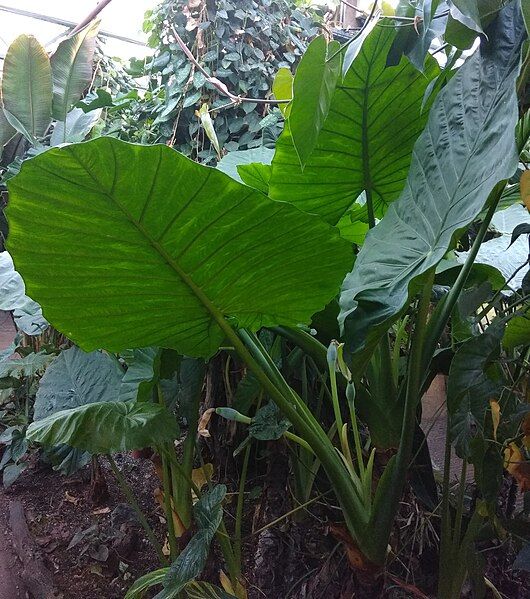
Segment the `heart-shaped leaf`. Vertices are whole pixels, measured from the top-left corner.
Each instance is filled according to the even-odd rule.
[[[404,307],[424,274],[438,263],[453,243],[455,234],[463,229],[479,214],[496,183],[513,175],[518,163],[514,132],[518,117],[515,81],[518,72],[520,47],[525,34],[524,26],[516,6],[512,4],[503,11],[502,16],[489,31],[490,44],[485,44],[469,59],[441,92],[431,110],[426,128],[414,146],[413,158],[406,186],[398,201],[391,205],[383,220],[368,233],[352,272],[345,279],[340,299],[341,309],[339,320],[344,328],[349,348],[354,351],[373,346]]]
[[[413,144],[423,128],[427,117],[421,113],[422,100],[429,81],[439,70],[432,61],[428,61],[425,74],[420,74],[405,57],[396,67],[386,67],[386,57],[395,35],[392,28],[376,27],[365,40],[359,53],[342,81],[338,83],[331,99],[328,115],[320,129],[315,147],[302,172],[294,146],[290,129],[299,109],[293,101],[289,123],[277,143],[269,186],[269,194],[273,199],[291,202],[304,211],[318,214],[334,225],[363,191],[369,191],[375,214],[380,217],[388,204],[397,198],[406,180]]]
[[[91,403],[117,401],[119,397],[120,387],[123,375],[123,371],[116,360],[107,354],[97,351],[86,353],[75,346],[62,352],[47,369],[40,382],[36,397],[34,409],[34,420],[40,420],[60,411],[74,408]]]
[[[60,411],[41,420],[33,422],[27,429],[26,436],[29,441],[50,445],[66,444],[96,454],[106,454],[139,449],[157,444],[174,440],[178,432],[176,420],[163,406],[148,402],[129,402],[112,401],[87,404],[76,408]]]
[[[223,340],[228,316],[234,325],[254,329],[275,324],[305,323],[338,292],[340,278],[351,263],[351,247],[328,225],[286,203],[275,202],[215,170],[193,162],[168,147],[132,145],[112,138],[102,138],[81,144],[55,148],[25,162],[19,175],[9,181],[10,199],[8,210],[10,222],[9,247],[32,295],[41,303],[49,320],[86,351],[102,347],[117,352],[130,347],[158,346],[170,347],[190,356],[210,356]]]

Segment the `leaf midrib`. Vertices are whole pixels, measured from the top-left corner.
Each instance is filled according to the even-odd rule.
[[[110,202],[118,207],[122,212],[130,223],[134,225],[136,228],[189,288],[200,302],[206,309],[224,332],[232,331],[231,327],[226,321],[223,314],[215,306],[205,293],[181,267],[177,263],[167,251],[155,240],[151,236],[143,226],[133,218],[131,214],[113,195],[102,188],[100,183],[79,159],[75,153],[69,152],[79,165],[90,177],[98,187],[99,192],[106,196]],[[111,141],[109,145],[113,154],[114,164],[114,177],[116,177],[117,171],[117,163],[115,149]]]

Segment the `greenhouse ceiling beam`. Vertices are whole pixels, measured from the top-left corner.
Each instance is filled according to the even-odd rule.
[[[7,12],[21,16],[28,17],[34,19],[48,22],[68,28],[73,28],[77,26],[77,23],[57,17],[50,16],[0,4],[0,11]],[[146,46],[146,43],[129,37],[116,34],[106,30],[101,30],[100,35],[110,38],[137,45]]]

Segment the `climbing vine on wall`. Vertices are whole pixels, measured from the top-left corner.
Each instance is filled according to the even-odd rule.
[[[131,61],[129,73],[140,81],[146,81],[146,89],[140,91],[137,101],[128,104],[127,108],[117,112],[119,118],[111,124],[111,132],[123,138],[146,142],[162,141],[170,144],[185,154],[206,162],[214,160],[216,154],[204,132],[196,113],[203,103],[208,104],[221,147],[228,151],[252,148],[261,145],[264,137],[274,139],[279,132],[282,118],[279,109],[248,102],[223,109],[231,101],[219,93],[185,56],[175,39],[175,32],[179,34],[207,72],[221,81],[236,95],[259,98],[269,97],[273,78],[280,66],[294,69],[309,40],[322,31],[323,14],[310,9],[297,7],[291,0],[164,0],[158,7],[145,15],[144,30],[150,34],[149,44],[156,49],[152,59]]]

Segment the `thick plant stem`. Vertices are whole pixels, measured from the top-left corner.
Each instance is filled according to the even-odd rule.
[[[315,363],[322,372],[324,372],[328,369],[326,354],[327,351],[325,346],[317,339],[302,329],[294,327],[292,328],[280,326],[271,328],[271,330],[292,342],[302,349],[307,354],[312,357]]]
[[[171,475],[170,466],[163,452],[160,453],[162,464],[162,474],[164,509],[167,522],[168,532],[168,537],[170,552],[170,561],[172,561],[178,556],[178,547],[176,539],[174,520],[174,510],[172,504],[171,481]]]
[[[425,343],[425,347],[422,359],[423,371],[427,371],[438,342],[449,319],[455,305],[464,287],[481,245],[488,230],[492,218],[495,213],[499,201],[506,184],[505,180],[495,186],[488,199],[489,208],[484,218],[464,264],[454,284],[443,301],[440,308],[433,316],[429,325]]]
[[[128,502],[134,511],[145,532],[148,539],[155,550],[162,565],[167,566],[167,561],[152,529],[148,522],[135,497],[133,491],[110,454],[107,454],[107,458],[118,483]]]
[[[372,532],[377,544],[377,559],[380,563],[384,558],[393,522],[395,518],[404,487],[412,451],[416,414],[416,410],[420,396],[423,372],[422,367],[422,358],[424,347],[426,327],[434,277],[434,268],[426,276],[418,307],[414,335],[408,367],[408,379],[406,392],[400,444],[393,464],[388,466],[392,468],[389,477],[385,477],[384,482],[385,486],[384,491],[375,498],[380,500],[375,502],[372,516]]]
[[[192,478],[193,464],[195,453],[197,434],[197,429],[199,417],[200,392],[193,395],[189,400],[189,404],[187,412],[188,418],[188,431],[183,444],[182,461],[182,470],[185,474],[186,478],[182,476],[179,472],[174,472],[173,478],[174,482],[173,495],[176,509],[183,526],[188,529],[191,525],[192,513],[192,499],[191,488],[187,481]]]
[[[225,321],[225,333],[238,353],[272,399],[301,435],[309,444],[321,462],[333,486],[342,508],[348,529],[368,559],[377,563],[372,549],[373,535],[367,536],[366,531],[369,516],[355,488],[348,472],[327,435],[304,403],[287,384],[277,369],[268,376],[269,371],[275,367],[274,363],[270,364],[266,355],[259,347],[248,333],[240,332],[245,342],[244,344],[238,336]],[[251,347],[254,353],[247,348],[246,343]],[[276,385],[281,385],[281,389]]]
[[[234,530],[234,556],[236,561],[240,564],[242,555],[242,537],[241,539],[243,517],[244,495],[246,481],[251,450],[251,444],[246,446],[240,477],[236,510],[236,518]]]
[[[447,418],[445,446],[445,453],[442,492],[441,517],[440,551],[439,556],[439,572],[438,597],[447,597],[451,587],[450,583],[452,576],[451,571],[452,569],[451,565],[453,553],[452,523],[451,519],[449,495],[450,491],[451,442],[450,444],[449,423]]]
[[[191,278],[171,257],[167,256],[169,263],[211,315],[237,353],[256,377],[263,388],[304,439],[310,445],[321,462],[333,486],[342,509],[349,531],[369,560],[377,563],[378,554],[373,550],[374,541],[372,533],[367,534],[367,526],[369,518],[361,498],[357,493],[348,472],[327,435],[306,405],[287,384],[268,355],[259,348],[247,334],[246,339],[254,349],[254,355],[247,347],[221,312]],[[167,255],[163,248],[156,246],[163,255]],[[268,373],[274,378],[269,378]]]

